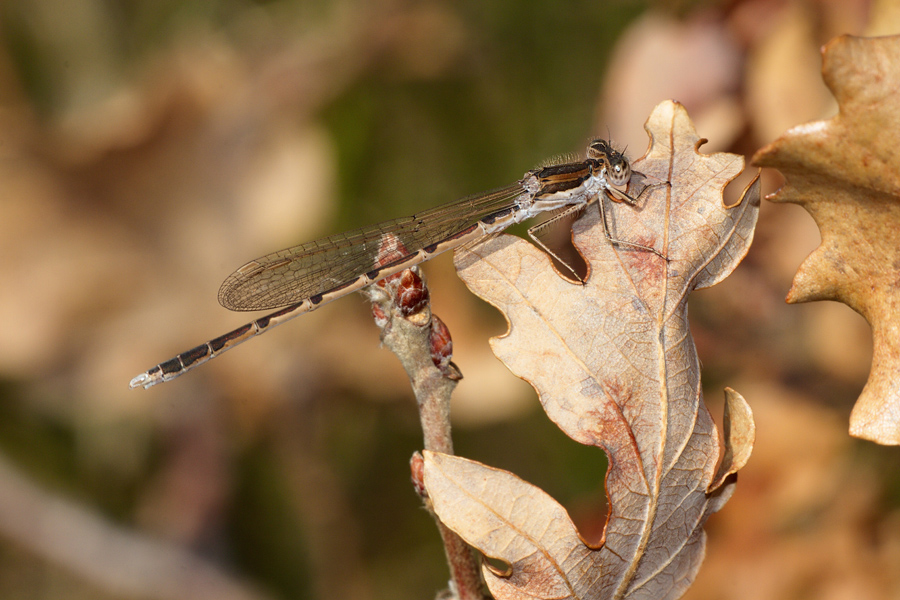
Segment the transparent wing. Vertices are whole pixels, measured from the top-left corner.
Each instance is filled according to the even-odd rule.
[[[387,221],[368,227],[330,236],[263,256],[242,266],[224,281],[219,291],[219,302],[228,309],[240,311],[273,309],[294,304],[317,294],[321,294],[347,283],[380,266],[378,254],[386,235],[394,236],[405,253],[392,255],[398,262],[408,258],[429,245],[441,243],[490,215],[516,206],[516,199],[526,191],[519,183],[469,197],[406,217]]]

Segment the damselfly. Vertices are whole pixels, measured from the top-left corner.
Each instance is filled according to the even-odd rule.
[[[551,165],[529,171],[516,184],[472,196],[407,217],[328,237],[266,255],[241,266],[223,282],[218,294],[219,303],[231,310],[240,311],[280,309],[162,363],[131,380],[130,388],[149,387],[175,378],[241,343],[291,319],[449,250],[491,235],[544,212],[566,209],[550,221],[576,213],[592,202],[598,200],[607,238],[614,242],[663,256],[652,248],[612,239],[603,208],[604,195],[634,205],[636,200],[612,186],[624,186],[630,181],[632,173],[628,160],[605,140],[595,139],[588,145],[585,160]],[[384,240],[390,240],[397,258],[383,265]],[[533,233],[548,222],[528,229],[529,235],[552,255]]]

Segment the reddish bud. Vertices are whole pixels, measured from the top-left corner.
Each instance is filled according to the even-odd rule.
[[[424,459],[420,452],[414,452],[410,460],[411,476],[415,491],[421,498],[426,499],[427,497],[427,492],[424,483]]]
[[[436,315],[432,315],[432,326],[430,338],[431,352],[431,357],[434,364],[442,373],[446,378],[457,381],[462,379],[462,375],[458,368],[451,361],[453,349],[453,345],[451,335],[445,323]]]
[[[387,325],[389,321],[389,317],[385,312],[382,306],[376,302],[372,302],[371,307],[376,326],[382,329]]]
[[[400,272],[400,280],[397,286],[394,299],[401,312],[405,317],[420,312],[425,308],[429,301],[429,292],[424,282],[417,272],[411,269]]]

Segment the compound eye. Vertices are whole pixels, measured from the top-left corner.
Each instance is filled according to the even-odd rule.
[[[624,162],[617,162],[610,166],[612,167],[608,170],[611,182],[616,185],[624,185],[629,181],[631,173],[629,165]]]

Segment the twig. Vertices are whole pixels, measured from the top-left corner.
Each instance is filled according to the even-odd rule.
[[[453,453],[450,422],[450,396],[462,374],[451,361],[452,343],[449,332],[443,322],[431,313],[428,289],[414,268],[393,276],[368,288],[376,323],[382,330],[382,343],[397,356],[408,375],[418,404],[423,432],[425,449],[449,454]],[[435,519],[442,538],[451,574],[451,587],[438,598],[463,600],[484,600],[490,597],[485,594],[478,561],[470,547],[456,534],[437,519],[430,507],[422,476],[422,456],[417,451],[411,461],[412,478],[417,492]]]

